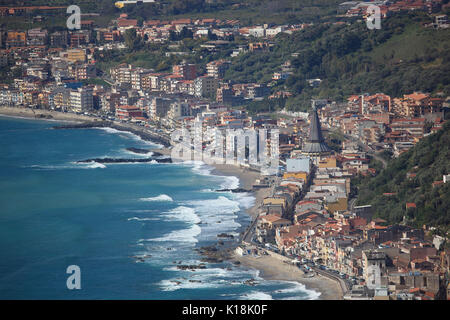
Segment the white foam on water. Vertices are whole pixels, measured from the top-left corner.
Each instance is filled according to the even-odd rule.
[[[84,164],[85,163],[81,164],[80,165],[84,168],[88,169],[103,168],[101,169],[106,168],[106,165],[100,163],[94,162],[96,161],[91,161],[91,162]]]
[[[150,157],[155,153],[151,151],[150,151],[146,153],[139,153],[127,150],[125,149],[121,149],[123,150],[120,150],[123,154],[136,156],[137,157],[145,158]]]
[[[273,300],[272,296],[270,294],[260,291],[250,291],[252,292],[242,295],[240,298],[244,300]]]
[[[75,169],[95,169],[99,168],[103,169],[107,167],[104,164],[98,163],[94,161],[90,161],[90,162],[83,163],[71,162],[71,165],[35,165],[27,166],[27,167],[40,170],[56,170]]]
[[[278,293],[286,294],[290,294],[291,296],[287,298],[283,298],[287,300],[300,299],[305,299],[305,294],[307,300],[316,300],[320,297],[321,293],[311,289],[307,289],[305,285],[295,281],[279,281],[279,283],[287,283],[291,286],[288,288],[277,290]],[[298,295],[301,294],[301,296]]]
[[[158,212],[158,210],[152,209],[138,209],[134,210],[124,210],[124,212],[129,213],[151,213]]]
[[[175,291],[181,289],[198,289],[213,288],[217,288],[221,286],[216,283],[204,282],[192,282],[188,280],[196,280],[194,279],[189,279],[173,278],[175,279],[167,280],[163,280],[159,282],[159,286],[160,286],[162,291]]]
[[[175,230],[167,234],[162,237],[148,239],[145,241],[160,242],[181,242],[196,243],[199,241],[195,238],[201,233],[201,228],[197,225],[193,225],[189,227],[190,228],[179,230]]]
[[[156,218],[147,218],[131,217],[133,218],[128,218],[127,221],[156,221],[160,219]]]
[[[141,201],[152,202],[156,202],[156,201],[160,202],[161,201],[166,201],[171,202],[174,200],[171,197],[165,194],[161,194],[159,195],[154,197],[144,198],[140,198]]]
[[[249,193],[235,193],[231,195],[233,196],[233,198],[238,201],[241,207],[245,209],[248,209],[254,206],[256,198],[252,195]]]
[[[240,183],[239,178],[235,176],[223,176],[223,177],[225,181],[220,185],[220,189],[235,189],[239,187]]]
[[[197,174],[206,176],[210,176],[213,169],[213,168],[201,161],[185,161],[184,164],[192,166],[192,171]]]
[[[142,139],[141,137],[131,132],[123,130],[120,130],[108,127],[101,127],[97,128],[94,129],[97,129],[102,130],[108,133],[115,134],[125,135],[126,137],[139,141],[157,148],[161,148],[164,146],[163,145],[153,142]]]
[[[240,210],[238,202],[229,199],[224,196],[219,196],[218,198],[210,199],[188,201],[182,204],[185,205],[195,207],[195,211],[201,220],[202,232],[202,240],[211,240],[216,239],[218,233],[229,232],[233,231],[241,226],[238,222],[234,220],[238,218],[237,214]]]
[[[180,206],[173,209],[168,212],[163,214],[164,217],[170,220],[175,220],[184,221],[193,224],[199,223],[202,221],[196,213],[195,209],[188,207],[182,206]]]

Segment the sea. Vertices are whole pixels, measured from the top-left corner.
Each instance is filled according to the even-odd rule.
[[[227,241],[237,241],[238,235],[250,222],[250,218],[245,211],[254,204],[254,197],[247,193],[219,192],[215,190],[239,187],[238,177],[212,175],[212,168],[200,162],[187,162],[175,164],[141,163],[134,162],[122,164],[80,163],[76,161],[97,158],[133,158],[149,157],[153,153],[141,154],[130,152],[126,148],[159,149],[160,145],[143,140],[134,134],[108,128],[72,129],[55,130],[56,121],[22,119],[0,116],[0,299],[200,299],[255,300],[278,299],[317,299],[320,294],[296,282],[267,280],[260,278],[259,271],[227,262],[205,264],[205,269],[181,270],[180,265],[201,265],[202,256],[196,251],[199,247],[217,244],[219,233],[233,234],[235,238]],[[67,272],[68,266],[79,266],[80,289],[69,289],[67,283],[72,274]],[[245,281],[255,279],[254,286]]]

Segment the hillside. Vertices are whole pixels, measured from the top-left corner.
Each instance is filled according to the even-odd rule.
[[[97,24],[107,24],[106,16],[109,20],[116,17],[121,13],[126,13],[132,18],[142,21],[154,19],[174,19],[186,17],[195,18],[238,19],[244,24],[271,23],[281,24],[285,23],[314,22],[325,21],[333,18],[337,11],[337,5],[343,1],[335,0],[279,0],[275,1],[269,0],[217,0],[213,1],[203,0],[157,0],[153,3],[149,3],[137,5],[128,5],[120,9],[115,7],[116,0],[77,0],[73,1],[65,0],[53,0],[49,1],[39,0],[25,0],[21,1],[9,0],[0,0],[0,6],[34,6],[38,5],[59,6],[78,5],[83,13],[100,13],[100,17],[93,17]],[[14,17],[1,17],[0,21],[16,24],[17,28],[30,28],[31,21]],[[49,19],[48,23],[64,26],[63,18],[55,21]]]
[[[217,52],[210,52],[201,46],[209,39],[178,39],[179,51],[190,52],[190,55],[166,57],[170,43],[157,45],[132,38],[134,45],[127,50],[112,50],[96,55],[97,66],[106,73],[114,64],[127,63],[159,71],[170,71],[173,65],[185,61],[197,64],[200,71],[204,71],[208,62],[222,58],[232,60],[232,66],[225,74],[225,79],[237,83],[259,82],[272,84],[271,91],[289,90],[293,96],[287,99],[266,100],[249,103],[246,107],[251,112],[272,111],[286,107],[290,110],[305,111],[309,108],[311,98],[326,98],[341,102],[352,94],[382,92],[396,98],[415,91],[422,91],[446,97],[450,95],[450,29],[435,29],[425,26],[433,21],[433,17],[423,12],[401,12],[382,20],[381,30],[369,30],[363,20],[356,18],[337,17],[338,0],[281,0],[277,1],[261,0],[219,0],[215,1],[197,0],[163,0],[153,4],[128,5],[121,9],[114,7],[114,0],[79,0],[72,3],[80,5],[83,13],[99,13],[88,17],[99,26],[106,26],[121,13],[128,13],[130,18],[137,18],[138,24],[151,19],[173,19],[185,17],[195,18],[210,17],[221,19],[239,19],[243,26],[265,23],[288,24],[313,23],[309,27],[291,34],[282,33],[267,41],[273,44],[272,50],[243,53],[234,58],[230,57],[232,50],[238,46],[262,40],[235,35],[229,44]],[[0,17],[0,24],[7,29],[25,29],[35,27],[46,27],[51,32],[58,28],[65,28],[66,12],[34,24],[30,16]],[[19,2],[11,0],[0,0],[1,5],[36,5],[43,4],[55,6],[68,4],[69,0],[55,0],[48,2],[41,0],[26,0]],[[273,74],[280,71],[286,60],[291,62],[294,73],[286,79],[271,83]],[[314,89],[306,80],[320,78],[322,83]]]
[[[410,224],[420,227],[424,224],[430,224],[436,226],[448,226],[450,222],[450,183],[432,187],[433,181],[442,181],[443,175],[450,173],[450,121],[447,121],[441,130],[423,139],[414,147],[396,159],[389,161],[387,168],[374,178],[360,178],[355,181],[359,185],[358,205],[372,204],[376,215],[391,222],[400,222],[405,214]],[[406,209],[406,203],[415,203],[416,208]],[[415,177],[407,178],[407,173],[416,173]],[[395,193],[395,195],[387,196],[383,193]]]
[[[272,91],[288,89],[296,96],[286,101],[287,108],[295,110],[305,110],[309,107],[311,98],[330,98],[341,102],[349,95],[365,92],[383,92],[395,97],[418,90],[435,93],[442,92],[445,96],[450,95],[450,30],[437,30],[422,26],[431,21],[431,17],[423,13],[399,13],[383,21],[381,30],[369,30],[363,21],[343,24],[318,24],[290,35],[284,34],[276,37],[274,47],[270,52],[248,53],[236,57],[232,67],[226,74],[226,79],[244,82],[269,82],[274,72],[279,71],[286,60],[290,60],[294,69],[293,75],[284,81],[277,81]],[[323,80],[318,88],[311,88],[305,80],[319,78]],[[267,103],[261,101],[260,108],[268,109]],[[298,57],[293,57],[293,52]]]

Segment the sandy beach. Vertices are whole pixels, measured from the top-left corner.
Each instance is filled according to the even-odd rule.
[[[304,285],[309,290],[313,290],[320,293],[318,300],[341,300],[343,295],[340,285],[335,281],[317,274],[311,278],[304,278],[304,273],[296,266],[283,262],[289,259],[275,253],[270,252],[270,255],[263,255],[256,257],[248,255],[244,256],[234,255],[234,260],[239,261],[241,265],[259,270],[262,278],[266,280],[274,280],[295,281]]]
[[[0,106],[0,115],[4,115],[6,116],[26,118],[42,120],[56,120],[72,122],[98,121],[102,118],[98,118],[84,115],[79,115],[72,113],[68,113],[49,110],[34,109],[26,108],[14,107]]]
[[[244,266],[256,269],[260,271],[260,276],[267,280],[273,280],[296,281],[306,286],[307,289],[311,289],[320,293],[319,300],[337,300],[342,299],[342,291],[338,283],[335,281],[319,275],[312,278],[303,278],[303,272],[296,267],[283,262],[287,258],[272,252],[267,256],[264,255],[259,257],[234,255],[233,260],[238,261]],[[101,118],[46,110],[35,110],[27,108],[10,107],[0,106],[0,115],[41,120],[56,120],[82,123],[83,122],[101,121]],[[220,164],[214,164],[212,174],[222,176],[237,176],[240,182],[240,188],[250,190],[255,182],[260,176],[259,172],[232,165]],[[262,202],[265,197],[269,196],[271,192],[271,188],[263,188],[252,191],[255,200],[255,205],[246,211],[255,219],[258,215],[258,211]],[[161,154],[170,155],[171,150],[164,147],[158,150]],[[129,124],[135,129],[144,130],[144,128]]]
[[[270,251],[270,255],[262,255],[258,257],[250,256],[240,256],[234,253],[233,260],[238,261],[244,266],[259,270],[262,278],[266,280],[272,280],[295,281],[305,285],[306,289],[315,291],[320,293],[318,300],[341,300],[343,296],[342,290],[339,284],[335,281],[320,275],[316,275],[311,278],[305,278],[303,272],[297,267],[291,264],[285,263],[288,258]],[[258,180],[260,176],[259,172],[251,171],[247,169],[231,165],[215,164],[212,174],[221,175],[230,175],[237,176],[240,180],[240,187],[246,189],[251,189],[257,178]],[[265,197],[269,196],[271,192],[271,188],[263,188],[252,191],[255,198],[255,205],[246,211],[255,219],[257,216],[260,205]]]

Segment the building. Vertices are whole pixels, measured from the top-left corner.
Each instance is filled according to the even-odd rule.
[[[302,150],[302,154],[308,155],[316,157],[322,155],[329,154],[331,150],[325,142],[321,130],[321,126],[317,111],[313,104],[313,110],[311,113],[310,127],[309,132],[309,136],[307,142]]]
[[[270,90],[266,85],[260,84],[256,84],[254,85],[248,86],[247,90],[247,94],[246,96],[251,99],[260,98],[262,98],[269,95],[270,94]]]
[[[7,33],[5,45],[6,45],[6,48],[17,47],[23,47],[27,45],[26,36],[26,32],[14,31],[8,31]]]
[[[386,283],[382,283],[382,277],[386,269],[386,254],[383,252],[369,250],[367,251],[363,251],[362,254],[363,273],[366,285],[369,289],[373,289],[381,287],[382,285],[386,285]]]
[[[76,80],[85,80],[96,77],[97,73],[97,70],[94,64],[89,64],[85,63],[81,64],[79,63],[75,63],[77,64],[72,64],[68,66],[68,69],[70,76]]]
[[[78,62],[85,62],[86,58],[86,55],[85,50],[81,49],[72,49],[68,50],[62,54],[64,58],[68,61],[73,63]]]
[[[175,102],[170,105],[170,108],[168,112],[168,118],[175,121],[179,118],[187,116],[189,116],[191,108],[190,108],[189,104],[182,102]]]
[[[173,102],[171,99],[159,97],[156,97],[152,99],[149,109],[149,113],[152,118],[158,118],[165,117],[167,114],[170,108],[171,103]]]
[[[51,47],[66,47],[68,43],[68,35],[67,31],[58,31],[51,34],[50,35],[49,39],[49,43]]]
[[[143,111],[139,108],[135,106],[126,105],[122,105],[117,107],[115,112],[117,117],[120,119],[128,119],[138,117],[140,118],[143,117]]]
[[[47,30],[45,30],[38,28],[34,28],[36,29],[31,29],[27,31],[27,45],[30,46],[42,46],[47,44]]]
[[[196,78],[194,81],[194,86],[195,96],[200,97],[210,97],[215,96],[218,86],[218,79],[210,76],[203,76]]]
[[[173,74],[177,76],[181,77],[185,80],[194,80],[197,76],[197,68],[195,64],[182,64],[180,65],[174,65],[173,68]]]
[[[310,163],[310,159],[307,157],[303,158],[291,158],[286,160],[287,167],[286,171],[289,173],[306,172],[308,175],[310,172],[310,168],[311,164]]]
[[[77,89],[70,92],[70,105],[71,109],[75,112],[87,112],[92,110],[93,108],[93,89],[90,87],[82,87]]]
[[[206,65],[207,75],[211,77],[218,78],[220,79],[223,78],[226,71],[230,67],[231,63],[230,61],[220,60],[216,60],[218,61],[214,61],[210,62]]]
[[[130,65],[125,64],[121,64],[116,67],[110,69],[110,74],[112,79],[118,84],[131,84],[131,80],[132,66]]]

